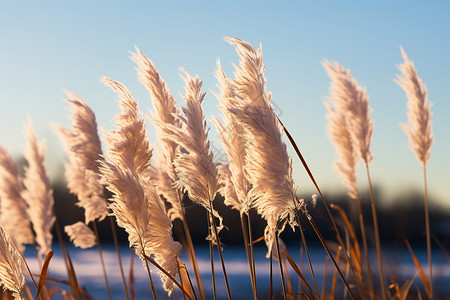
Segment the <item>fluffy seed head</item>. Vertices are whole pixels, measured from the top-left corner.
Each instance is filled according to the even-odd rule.
[[[404,61],[405,62],[398,67],[402,74],[403,75],[397,75],[395,82],[401,86],[405,92],[408,99],[407,107],[408,111],[407,113],[409,124],[402,124],[402,127],[409,139],[412,150],[421,164],[425,167],[430,157],[431,153],[430,151],[433,141],[431,118],[432,117],[431,108],[432,104],[428,100],[426,87],[418,76],[413,62],[408,57],[402,47],[401,51]]]
[[[13,293],[14,299],[22,299],[21,294],[23,289],[25,285],[25,279],[22,273],[23,262],[22,257],[15,247],[13,246],[12,242],[2,227],[0,225],[0,284],[5,290],[9,290]]]
[[[327,60],[322,63],[332,81],[330,87],[330,95],[329,99],[339,113],[348,115],[347,120],[348,128],[352,136],[352,139],[359,156],[365,164],[369,165],[371,163],[373,156],[370,150],[370,146],[373,130],[373,122],[370,118],[372,110],[369,105],[369,99],[365,88],[361,87],[351,75],[350,71],[345,69],[337,62],[331,63]]]
[[[27,211],[27,205],[21,194],[22,192],[22,187],[18,170],[14,161],[10,154],[2,147],[0,145],[0,197],[1,201],[0,212],[0,224],[12,239],[17,247],[22,250],[24,244],[31,244],[33,241],[33,235],[29,218]]]
[[[49,176],[44,162],[45,156],[45,144],[39,145],[35,135],[32,123],[30,118],[28,123],[25,128],[27,144],[24,155],[28,165],[25,169],[25,175],[23,181],[25,188],[22,195],[28,205],[28,214],[32,223],[36,236],[36,242],[40,247],[39,254],[46,255],[51,249],[52,238],[51,229],[55,220],[53,213],[54,198],[53,197],[53,191],[50,186]]]
[[[77,222],[77,223],[70,225],[64,227],[65,231],[75,246],[84,249],[92,247],[96,245],[96,238],[94,233],[85,223],[81,222]]]

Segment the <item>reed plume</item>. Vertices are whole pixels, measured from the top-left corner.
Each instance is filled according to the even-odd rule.
[[[173,276],[177,275],[178,269],[176,258],[182,246],[172,238],[172,224],[157,193],[149,175],[150,160],[152,155],[152,149],[148,141],[144,118],[139,118],[137,103],[124,85],[105,77],[101,80],[119,94],[120,100],[119,105],[123,111],[115,117],[117,130],[108,133],[106,139],[108,146],[108,151],[104,161],[100,162],[101,180],[113,194],[109,207],[116,218],[118,225],[127,231],[130,247],[134,247],[137,255],[145,261],[143,254],[150,256],[154,256],[157,263]],[[160,272],[160,277],[163,282],[164,288],[170,295],[173,288],[173,283],[164,273]]]
[[[289,220],[290,225],[294,227],[296,223],[294,217],[298,204],[292,175],[292,161],[287,152],[286,146],[282,139],[282,129],[273,110],[271,99],[271,94],[266,92],[264,72],[264,65],[262,61],[262,49],[255,50],[250,44],[235,38],[225,38],[229,43],[236,46],[236,50],[241,59],[239,64],[236,68],[234,81],[235,87],[235,94],[242,100],[233,102],[228,110],[239,124],[244,128],[245,148],[245,175],[252,186],[248,194],[250,199],[254,199],[254,206],[259,214],[268,222],[264,234],[268,251],[267,256],[269,258],[274,241],[279,221]],[[278,232],[283,232],[284,225]]]
[[[14,299],[23,299],[21,295],[23,289],[26,283],[25,280],[23,273],[22,275],[23,261],[22,256],[14,246],[8,235],[5,231],[1,225],[0,228],[0,284],[4,290],[8,290],[12,292]]]
[[[56,127],[67,153],[69,160],[65,165],[65,174],[70,192],[77,195],[78,200],[77,205],[81,207],[85,210],[85,224],[95,220],[102,221],[108,214],[107,203],[104,194],[103,186],[99,182],[99,165],[98,161],[102,159],[101,143],[97,131],[97,125],[94,113],[85,101],[74,93],[66,92],[68,99],[65,100],[72,106],[70,108],[73,127],[69,129],[59,126]]]
[[[160,75],[153,62],[149,59],[136,47],[136,53],[131,53],[132,59],[137,65],[138,77],[140,81],[151,94],[151,101],[155,112],[152,114],[150,119],[155,126],[159,136],[162,147],[158,154],[157,168],[153,174],[152,179],[159,194],[164,196],[167,202],[171,204],[168,214],[172,220],[179,219],[184,220],[184,215],[181,200],[182,196],[176,191],[172,185],[178,178],[174,168],[173,163],[177,153],[178,146],[173,140],[164,137],[167,130],[166,123],[181,128],[182,124],[176,116],[179,115],[179,110],[173,97],[167,85]]]
[[[373,130],[373,122],[370,118],[372,110],[369,105],[369,99],[365,88],[361,87],[352,76],[349,70],[344,69],[338,62],[331,63],[327,60],[322,63],[332,81],[330,88],[330,100],[335,106],[337,110],[348,115],[347,120],[348,127],[351,134],[355,149],[362,160],[365,164],[370,165],[373,155],[370,150],[370,146]]]
[[[329,122],[328,129],[329,137],[334,145],[340,159],[334,163],[334,165],[337,172],[341,175],[343,183],[347,186],[349,190],[348,194],[353,199],[359,199],[359,194],[357,188],[357,183],[356,172],[358,161],[358,157],[353,145],[351,135],[348,128],[348,116],[344,113],[336,111],[329,103],[325,103],[328,113],[327,118]]]
[[[408,99],[407,107],[408,109],[407,115],[409,124],[402,124],[402,128],[408,136],[412,151],[423,166],[427,164],[431,154],[430,150],[433,143],[433,139],[431,119],[432,115],[431,110],[432,103],[428,101],[427,89],[418,75],[413,62],[408,57],[402,47],[400,51],[405,62],[398,67],[402,74],[403,75],[398,75],[395,81],[405,92]]]
[[[70,240],[75,246],[83,249],[90,248],[96,245],[97,241],[94,233],[85,223],[81,222],[77,222],[73,224],[65,226],[64,229],[70,238]]]
[[[174,186],[183,191],[187,191],[191,200],[204,207],[220,220],[219,231],[222,226],[222,219],[218,213],[212,206],[212,201],[215,197],[220,185],[219,182],[218,165],[213,162],[213,155],[210,149],[210,143],[208,139],[208,132],[201,105],[205,95],[201,90],[202,83],[198,77],[191,77],[186,70],[182,70],[186,76],[182,78],[185,82],[185,93],[183,96],[186,102],[186,106],[182,109],[184,116],[178,116],[179,120],[182,124],[182,128],[169,124],[165,124],[166,128],[163,137],[171,140],[182,147],[178,152],[174,160],[174,165],[178,180],[174,182]],[[215,243],[216,236],[211,236],[207,239],[212,239]]]
[[[0,224],[11,238],[13,242],[20,250],[24,250],[24,244],[33,244],[33,235],[30,222],[27,211],[28,208],[26,203],[21,194],[23,191],[18,170],[14,161],[10,154],[0,145],[0,197],[1,201],[0,214]]]
[[[427,91],[426,87],[418,76],[413,62],[408,57],[402,47],[401,51],[404,62],[398,67],[402,74],[397,76],[396,83],[400,85],[405,92],[408,99],[407,105],[408,109],[407,115],[409,123],[401,126],[409,138],[412,150],[423,167],[424,189],[424,202],[428,264],[429,270],[429,287],[427,287],[427,291],[429,299],[433,299],[432,261],[431,254],[430,228],[428,202],[426,166],[431,154],[430,150],[433,142],[433,136],[431,130],[432,125],[431,120],[432,115],[431,110],[432,103],[428,101]]]
[[[27,144],[24,154],[24,156],[28,164],[25,168],[25,173],[23,181],[25,188],[22,195],[28,205],[28,214],[32,223],[35,234],[35,241],[40,246],[39,255],[46,255],[51,249],[52,238],[51,229],[55,220],[53,213],[54,198],[53,197],[53,191],[50,186],[49,176],[44,161],[46,148],[45,143],[39,144],[35,135],[31,119],[30,117],[28,123],[25,127]]]
[[[351,136],[353,147],[365,165],[370,195],[371,207],[375,238],[376,249],[378,262],[382,299],[386,299],[385,282],[384,277],[377,215],[375,205],[369,167],[372,161],[373,157],[370,147],[373,131],[373,122],[370,118],[372,110],[369,105],[369,98],[365,88],[360,86],[356,80],[352,76],[350,71],[343,68],[339,63],[335,62],[324,61],[322,64],[331,79],[330,90],[330,101],[335,107],[337,112],[345,117],[348,130]],[[359,204],[361,229],[363,230],[362,209],[359,201]],[[368,259],[366,254],[366,261],[369,269]],[[353,196],[357,195],[350,191]],[[365,244],[365,252],[367,253]]]
[[[241,99],[234,91],[235,85],[232,79],[227,78],[219,61],[217,63],[218,69],[216,73],[216,77],[219,82],[220,93],[215,94],[219,101],[219,108],[222,112],[223,125],[217,118],[213,118],[213,121],[219,134],[221,143],[224,149],[228,159],[228,163],[219,169],[221,174],[223,186],[221,192],[225,198],[225,204],[243,213],[247,214],[252,205],[253,200],[249,194],[251,185],[244,173],[246,140],[243,126],[236,119],[235,115],[228,110],[246,100]]]

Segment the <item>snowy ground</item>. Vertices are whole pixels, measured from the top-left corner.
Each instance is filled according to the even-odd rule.
[[[107,299],[107,293],[105,287],[105,282],[97,248],[85,250],[70,247],[69,251],[73,262],[79,284],[95,299]],[[252,293],[248,266],[245,252],[243,248],[226,247],[223,251],[233,299],[247,299],[252,298]],[[410,279],[416,275],[417,270],[408,253],[390,252],[384,254],[385,274],[394,274],[403,279]],[[113,299],[125,299],[122,282],[116,255],[112,246],[104,245],[103,251],[108,277]],[[435,289],[450,293],[450,265],[437,249],[433,255],[433,280]],[[256,268],[258,284],[258,291],[262,300],[269,291],[269,283],[270,265],[269,260],[265,258],[266,248],[256,248]],[[135,257],[133,270],[136,287],[137,299],[151,298],[151,291],[148,275],[140,260]],[[208,298],[212,298],[212,284],[209,254],[209,248],[200,246],[196,251],[203,284]],[[58,247],[54,246],[55,254],[51,261],[49,270],[50,276],[62,279],[67,279],[66,268]],[[320,286],[323,276],[325,254],[322,249],[310,249],[315,273]],[[226,291],[218,254],[215,252],[215,269],[218,299],[226,298]],[[121,247],[121,255],[125,273],[127,278],[130,270],[130,259],[132,252],[128,247]],[[34,273],[38,273],[38,262],[30,248],[26,253],[27,262]],[[152,268],[158,293],[158,300],[167,298],[161,286],[156,269]],[[281,285],[278,264],[273,265],[275,291],[281,291]],[[415,251],[427,275],[426,251]],[[303,273],[312,286],[313,281],[305,258],[304,256],[303,267]],[[298,277],[290,267],[290,272],[293,289],[296,290],[298,285]],[[330,279],[335,269],[329,261],[327,267],[327,275]],[[289,249],[289,253],[298,261],[299,256],[298,249]],[[182,259],[190,269],[189,261],[184,253]],[[195,275],[189,270],[194,285],[195,287]],[[375,255],[373,260],[372,265],[376,272]],[[419,277],[417,277],[417,287],[421,286]],[[399,284],[404,281],[398,279]],[[375,279],[378,275],[374,274]]]

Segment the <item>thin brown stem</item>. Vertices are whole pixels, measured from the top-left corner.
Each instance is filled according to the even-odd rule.
[[[370,299],[374,300],[374,289],[371,270],[370,266],[370,262],[368,252],[367,238],[366,236],[365,227],[362,209],[361,200],[358,194],[357,201],[358,202],[359,218],[360,228],[362,237],[364,256],[367,269],[367,277],[369,282],[370,298]]]
[[[188,247],[188,251],[190,260],[192,264],[194,272],[196,278],[197,286],[199,291],[199,295],[201,300],[205,300],[206,299],[203,288],[199,270],[197,261],[190,232],[188,225],[186,221],[183,216],[182,222]]]
[[[249,236],[250,252],[252,260],[252,269],[254,280],[255,289],[256,297],[257,299],[257,283],[256,276],[254,251],[253,242],[252,232],[251,219],[249,214],[247,214],[248,228]]]
[[[144,250],[144,244],[142,238],[143,237],[139,237],[141,245],[142,250],[141,257],[145,262],[145,266],[148,274],[151,285],[152,292],[153,298],[155,300],[157,300],[156,290],[155,288],[151,274],[150,268],[148,264]]]
[[[183,281],[181,271],[180,265],[177,259],[178,276],[179,274],[180,282],[181,286],[183,286]],[[187,300],[186,299],[185,293],[181,293],[183,294],[183,300]]]
[[[80,299],[79,288],[75,272],[71,269],[68,257],[69,257],[67,248],[62,237],[62,235],[60,225],[58,220],[56,217],[54,225],[55,229],[58,239],[63,258],[66,268],[67,273],[70,280],[71,284],[70,284],[73,296],[76,300]]]
[[[368,163],[366,163],[366,170],[368,181],[370,196],[373,221],[375,238],[376,247],[379,270],[380,282],[381,287],[382,299],[385,300],[386,298],[385,282],[384,277],[382,258],[379,231],[378,223],[377,218],[376,208],[375,208],[373,192],[371,180]]]
[[[212,211],[212,202],[210,199],[210,216],[212,223],[216,239],[217,247],[219,254],[221,262],[222,269],[226,285],[228,297],[231,300],[232,298],[227,275],[224,261],[221,246],[220,239],[219,239],[217,226]]]
[[[116,252],[119,265],[120,273],[121,273],[122,283],[124,288],[124,292],[127,300],[129,300],[129,294],[128,289],[126,283],[126,279],[124,273],[121,257],[119,249],[118,239],[117,237],[116,228],[114,224],[113,216],[109,216],[110,225]]]
[[[307,219],[308,219],[315,232],[322,244],[328,255],[332,261],[340,276],[344,283],[352,298],[352,299],[356,300],[356,299],[348,283],[340,269],[334,257],[326,244],[315,223],[312,219],[313,218],[308,217]]]
[[[249,269],[251,279],[253,294],[254,300],[257,300],[257,296],[255,283],[256,283],[253,271],[252,260],[251,254],[248,234],[244,219],[244,214],[240,214],[240,218],[242,231],[245,245],[245,247]]]
[[[279,265],[281,278],[283,291],[283,295],[285,300],[287,299],[287,293],[285,284],[284,275],[283,269],[281,256],[279,248],[278,234],[276,231],[275,236],[275,242]]]
[[[270,299],[273,300],[273,262],[272,255],[270,255]]]
[[[157,264],[156,260],[149,256],[147,256],[143,251],[143,255],[145,259],[145,260],[150,262],[156,267],[170,279],[185,295],[189,297],[189,299],[192,299],[188,292],[184,289],[182,285],[175,279],[173,275],[168,272],[158,263]],[[176,259],[178,264],[178,257],[175,257],[175,261]]]
[[[298,226],[299,226],[299,230],[301,234],[302,241],[310,268],[314,283],[316,292],[318,299],[320,299],[320,296],[317,282],[311,259],[310,256],[306,240],[304,234],[302,226],[301,226],[299,218],[297,214],[296,213],[296,218]]]
[[[211,265],[211,272],[213,287],[213,294],[214,300],[218,299],[217,298],[216,293],[215,274],[214,266],[213,251],[213,247],[212,242],[213,241],[209,240],[210,259]],[[208,219],[208,223],[207,221],[208,227],[208,231],[211,237],[212,235],[210,217],[209,211],[207,217]]]
[[[287,129],[283,124],[279,118],[277,118],[284,130],[289,140],[301,162],[310,179],[314,185],[316,189],[319,194],[322,201],[323,202],[328,215],[332,223],[334,231],[335,231],[338,242],[343,248],[344,253],[348,262],[350,262],[351,271],[355,281],[357,283],[356,286],[358,290],[360,295],[364,298],[364,294],[359,283],[358,278],[356,275],[355,268],[351,262],[348,252],[343,242],[342,238],[332,215],[328,206],[328,204],[319,187],[311,171],[293,138]]]
[[[103,273],[107,290],[108,296],[109,299],[111,300],[112,298],[108,280],[105,266],[99,237],[97,225],[97,221],[95,221],[91,223],[93,223],[93,227],[96,238],[97,246],[101,262]]]
[[[429,272],[429,292],[430,290],[429,295],[428,294],[429,299],[433,299],[433,294],[432,273],[432,264],[431,251],[430,230],[429,215],[427,186],[427,182],[426,165],[423,166],[424,189],[424,203],[425,217],[426,233],[427,253]]]

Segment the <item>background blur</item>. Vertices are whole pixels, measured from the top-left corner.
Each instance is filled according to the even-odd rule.
[[[401,63],[400,44],[414,62],[420,76],[428,87],[429,99],[432,103],[434,142],[428,168],[429,193],[432,213],[432,231],[442,243],[448,243],[450,228],[449,214],[450,210],[450,121],[450,74],[450,41],[448,37],[450,3],[445,1],[426,3],[418,1],[379,1],[371,3],[352,1],[326,1],[319,3],[303,1],[274,3],[268,1],[186,2],[176,1],[168,2],[80,1],[75,2],[49,1],[41,2],[13,1],[0,4],[0,102],[0,144],[13,153],[19,162],[24,149],[23,126],[28,115],[32,116],[38,138],[48,141],[47,163],[55,189],[56,206],[65,223],[71,223],[78,218],[73,198],[68,198],[65,190],[62,164],[65,158],[59,139],[51,127],[55,123],[70,126],[63,88],[76,93],[84,98],[97,115],[98,124],[106,130],[112,129],[112,118],[118,111],[115,94],[98,81],[104,74],[125,84],[132,92],[144,113],[152,109],[148,93],[138,81],[129,53],[136,46],[154,62],[180,105],[184,103],[179,95],[183,90],[178,68],[183,67],[204,80],[204,89],[207,93],[204,103],[205,115],[209,118],[213,115],[219,116],[218,103],[212,92],[217,90],[215,77],[216,60],[220,59],[228,75],[232,77],[232,63],[239,62],[234,48],[222,40],[224,36],[238,37],[257,46],[262,43],[268,88],[273,94],[273,101],[278,115],[293,135],[323,191],[330,199],[346,205],[345,189],[331,166],[337,155],[327,137],[324,100],[328,95],[329,79],[320,63],[325,59],[339,61],[368,90],[375,126],[372,147],[374,158],[371,169],[382,226],[382,239],[402,242],[401,237],[418,237],[424,244],[422,168],[408,147],[408,139],[398,125],[406,122],[406,97],[403,91],[393,80],[398,72],[396,66]],[[301,196],[309,198],[314,189],[289,145],[294,160],[294,178]],[[210,137],[217,156],[222,157],[216,131],[212,127]],[[364,171],[361,167],[359,186],[364,194],[367,186]],[[149,126],[150,139],[155,142],[154,129]],[[225,221],[227,227],[234,223]]]

